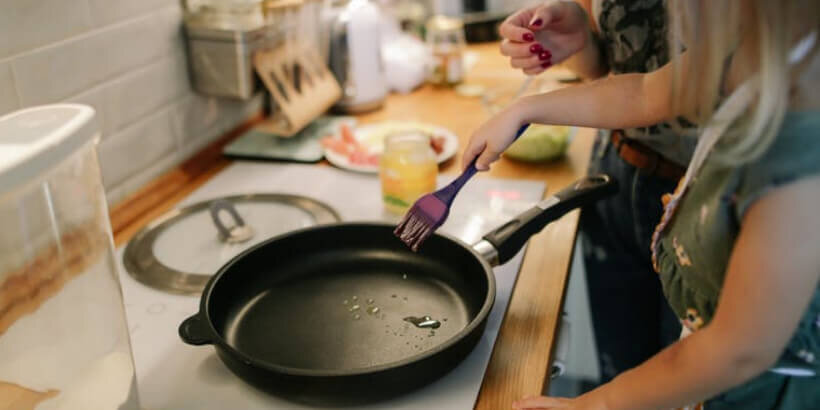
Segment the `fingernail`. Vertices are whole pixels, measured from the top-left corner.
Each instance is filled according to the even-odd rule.
[[[541,45],[536,43],[537,44],[532,44],[529,49],[531,53],[536,54],[542,53],[543,49]]]
[[[543,24],[543,20],[540,18],[537,19],[531,23],[534,26],[541,26]]]
[[[524,41],[529,42],[533,41],[534,39],[534,37],[532,33],[525,33],[523,36]]]
[[[549,61],[546,62],[541,64],[542,69],[543,68],[547,68],[551,66],[553,64]]]
[[[551,52],[548,50],[544,49],[543,51],[547,54],[547,56],[551,58],[552,56]]]
[[[541,51],[538,56],[540,60],[547,60],[552,56],[546,51]]]

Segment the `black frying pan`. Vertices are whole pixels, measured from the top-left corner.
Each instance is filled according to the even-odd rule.
[[[270,239],[238,255],[219,270],[204,289],[199,312],[182,322],[178,331],[185,342],[194,345],[213,344],[220,358],[235,374],[256,387],[300,401],[342,404],[366,402],[394,396],[431,382],[455,367],[473,348],[482,334],[495,297],[495,282],[491,266],[506,262],[518,252],[530,236],[567,212],[615,192],[617,186],[608,176],[600,175],[582,179],[490,233],[472,247],[443,235],[432,235],[415,254],[393,235],[393,225],[354,223],[309,228]]]

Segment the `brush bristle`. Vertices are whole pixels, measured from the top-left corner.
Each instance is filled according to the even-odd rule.
[[[394,231],[394,234],[398,237],[414,251],[418,251],[419,246],[426,240],[443,221],[446,217],[448,209],[446,204],[432,195],[426,195],[419,199],[407,213]]]

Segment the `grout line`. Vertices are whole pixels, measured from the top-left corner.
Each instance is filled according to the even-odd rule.
[[[120,135],[126,133],[132,129],[145,124],[150,120],[154,121],[163,114],[168,113],[171,115],[170,111],[175,107],[171,105],[175,102],[169,102],[161,106],[156,110],[148,114],[117,130],[112,130],[109,137],[104,140],[109,141],[115,139]],[[172,127],[172,124],[168,125]],[[173,129],[171,129],[171,130],[173,134]]]
[[[129,195],[139,190],[149,182],[159,176],[178,165],[183,160],[178,157],[178,152],[169,152],[169,153],[154,161],[147,167],[127,177],[114,186],[109,189],[105,190],[106,201],[110,197],[116,200],[109,202],[109,207],[112,208],[122,201]]]
[[[17,83],[17,81],[14,64],[11,63],[11,59],[7,59],[9,60],[8,67],[9,65],[9,71],[11,75],[13,92],[16,99],[17,109],[21,109],[25,107],[23,107],[22,100],[20,95],[19,86]]]
[[[86,6],[86,17],[88,18],[89,28],[90,26],[89,32],[93,31],[95,27],[94,21],[93,17],[91,13],[91,7],[90,0],[83,0],[83,1]]]
[[[123,26],[137,22],[141,20],[145,20],[153,16],[171,9],[171,8],[178,9],[181,7],[179,4],[173,3],[139,16],[127,19],[103,26],[99,27],[92,27],[92,29],[52,42],[13,54],[5,57],[8,59],[13,59],[43,51],[53,47],[63,46],[70,43],[83,40],[84,38],[93,36],[102,33],[115,30]],[[179,23],[182,24],[181,18]]]
[[[103,94],[101,97],[103,99],[102,103],[107,106],[107,101],[105,101],[104,89],[115,86],[119,83],[148,70],[153,67],[173,58],[173,53],[161,57],[159,60],[153,61],[132,71],[126,73],[99,83],[82,91],[61,99],[60,101],[68,100],[88,93],[99,92]],[[143,116],[121,125],[117,128],[113,128],[109,130],[109,135],[125,130],[132,125],[141,121],[141,120],[161,111],[168,106],[187,98],[192,92],[189,86],[189,90],[184,91],[180,96],[176,97],[161,105],[154,110]],[[103,138],[108,140],[108,137]]]
[[[186,100],[190,99],[194,93],[192,90],[185,95],[173,101],[169,102],[169,105],[173,105],[174,112],[170,113],[171,119],[171,124],[170,124],[173,137],[174,138],[175,152],[178,153],[182,151],[184,146],[184,138],[181,134],[185,131],[181,130],[178,130],[176,125],[177,119],[177,113],[180,108],[184,104]]]

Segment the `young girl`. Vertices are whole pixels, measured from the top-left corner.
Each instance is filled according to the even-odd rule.
[[[673,56],[673,62],[649,74],[627,74],[520,100],[476,130],[463,158],[465,165],[477,157],[476,167],[486,169],[513,140],[516,129],[529,122],[611,128],[637,127],[683,116],[699,126],[700,138],[689,168],[674,194],[665,198],[666,208],[652,240],[653,261],[670,304],[690,334],[652,358],[578,399],[528,398],[515,403],[514,408],[665,409],[704,403],[706,409],[820,409],[820,219],[816,215],[820,198],[820,56],[817,39],[820,22],[820,4],[815,0],[768,1],[764,0],[726,1],[689,0],[672,3],[673,44],[683,44],[686,51]],[[623,104],[625,94],[631,103]]]

